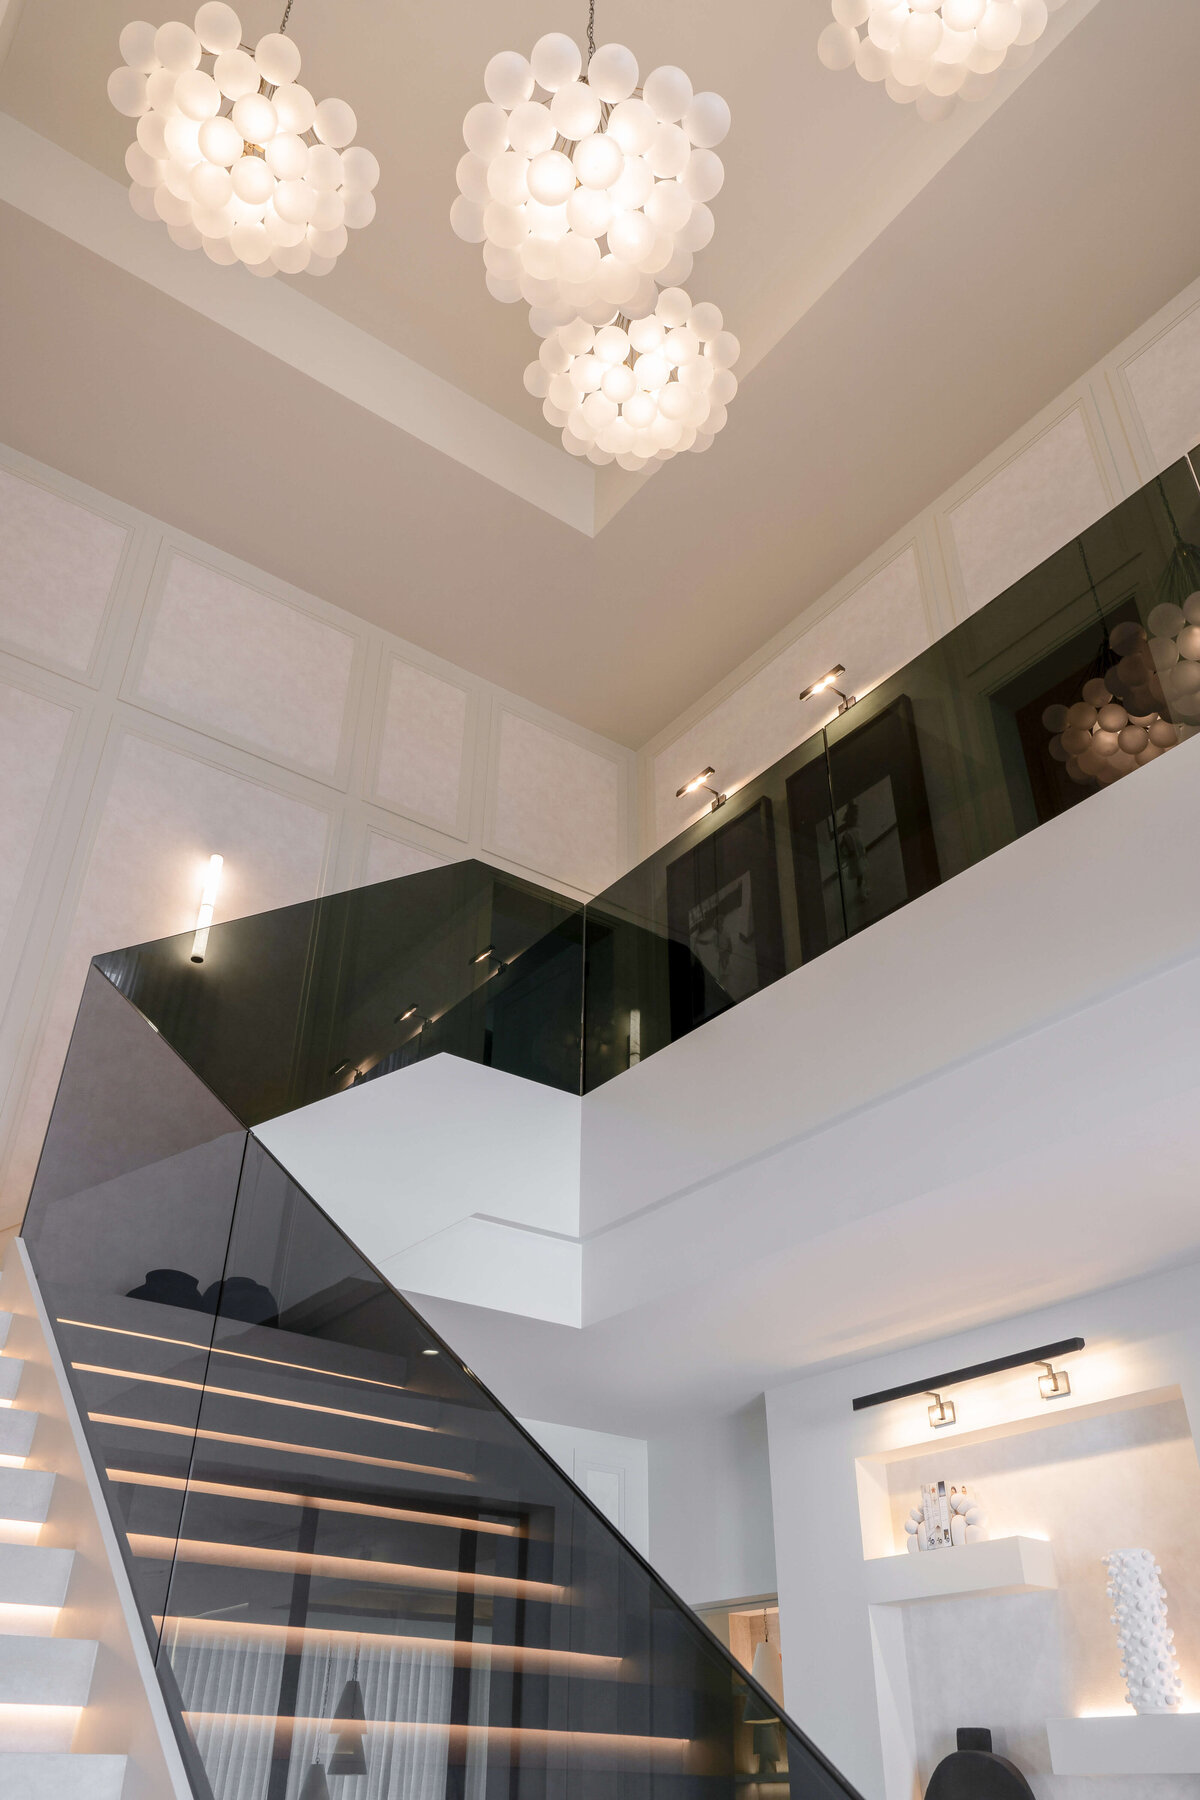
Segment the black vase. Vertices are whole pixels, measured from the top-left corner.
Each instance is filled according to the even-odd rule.
[[[269,1289],[252,1278],[232,1275],[221,1282],[214,1282],[205,1292],[202,1303],[207,1311],[214,1312],[219,1308],[222,1317],[255,1324],[274,1325],[278,1323],[278,1303]]]
[[[166,1305],[201,1311],[206,1309],[199,1290],[197,1278],[183,1271],[169,1268],[148,1270],[144,1283],[128,1292],[127,1296]]]
[[[959,1728],[957,1735],[957,1750],[942,1761],[934,1771],[926,1791],[926,1800],[1033,1800],[1032,1790],[1025,1778],[1010,1761],[993,1753],[991,1730],[980,1728]]]

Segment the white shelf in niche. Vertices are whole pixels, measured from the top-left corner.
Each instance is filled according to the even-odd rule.
[[[1052,1547],[1049,1541],[1017,1535],[918,1554],[904,1553],[864,1561],[866,1596],[869,1603],[875,1605],[950,1598],[959,1595],[1009,1594],[1054,1589],[1058,1586]]]
[[[1200,1713],[1169,1715],[1124,1715],[1108,1717],[1048,1719],[1047,1726],[1052,1769],[1055,1774],[1097,1776],[1146,1775],[1180,1775],[1200,1773]]]

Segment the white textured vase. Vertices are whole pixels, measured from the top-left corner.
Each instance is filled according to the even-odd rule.
[[[1111,1618],[1117,1629],[1122,1659],[1121,1672],[1127,1683],[1126,1701],[1140,1714],[1169,1714],[1179,1707],[1181,1682],[1173,1646],[1174,1633],[1167,1625],[1166,1593],[1159,1578],[1161,1573],[1152,1553],[1144,1549],[1128,1549],[1111,1552],[1103,1558],[1109,1573],[1108,1594],[1115,1604]]]

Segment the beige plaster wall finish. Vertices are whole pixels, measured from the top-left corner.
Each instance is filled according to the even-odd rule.
[[[0,448],[0,547],[12,546],[0,576],[0,765],[6,769],[0,829],[0,1229],[20,1218],[89,959],[96,952],[192,928],[208,855],[225,856],[218,920],[476,855],[577,897],[612,880],[632,859],[634,754],[334,607],[21,456]],[[502,766],[494,713],[528,730],[522,748],[510,734]],[[503,821],[503,849],[483,847],[489,806]]]
[[[937,1761],[954,1748],[955,1726],[987,1715],[1001,1721],[996,1745],[1028,1775],[1038,1800],[1084,1800],[1094,1787],[1088,1779],[1051,1775],[1044,1720],[1090,1710],[1123,1712],[1124,1689],[1101,1556],[1111,1549],[1134,1545],[1152,1548],[1162,1568],[1187,1705],[1200,1702],[1200,1551],[1195,1527],[1200,1505],[1200,1466],[1181,1399],[1078,1420],[960,1450],[946,1449],[888,1467],[895,1512],[902,1518],[929,1479],[964,1480],[977,1492],[996,1538],[1026,1532],[1050,1537],[1060,1587],[1053,1593],[984,1597],[965,1595],[945,1604],[907,1606],[903,1615],[921,1775],[927,1782]],[[1105,1781],[1105,1800],[1184,1800],[1197,1792],[1195,1777],[1126,1778]]]
[[[83,675],[88,670],[110,596],[129,537],[129,531],[114,520],[64,500],[60,494],[34,481],[17,479],[8,471],[0,468],[0,645],[48,666]]]
[[[161,588],[148,616],[144,655],[129,697],[229,742],[240,743],[290,767],[328,779],[339,765],[357,637],[191,557],[168,553],[160,574]]]
[[[711,761],[729,786],[749,779],[829,719],[834,707],[795,701],[801,688],[835,662],[845,663],[850,691],[862,692],[983,604],[1200,441],[1200,282],[1193,283],[822,597],[645,745],[639,757],[640,827],[645,848],[664,842],[687,821],[673,795],[683,780]]]
[[[465,689],[399,657],[390,657],[386,666],[382,729],[375,775],[375,796],[384,804],[391,804],[441,830],[462,836],[468,727],[469,695]]]
[[[611,757],[577,744],[566,744],[536,721],[502,709],[497,720],[496,786],[487,844],[499,853],[534,867],[554,854],[576,885],[594,893],[607,885],[604,872],[613,867],[620,838],[622,809],[618,763]],[[553,810],[547,804],[549,795],[557,796]]]

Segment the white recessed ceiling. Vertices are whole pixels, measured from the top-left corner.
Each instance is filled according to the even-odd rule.
[[[601,0],[597,35],[630,43],[647,66],[673,59],[729,97],[734,116],[714,241],[698,258],[692,294],[716,300],[743,341],[748,376],[712,451],[680,458],[649,479],[574,464],[520,385],[535,344],[522,312],[486,295],[479,251],[454,239],[447,222],[461,121],[495,49],[528,46],[546,29],[584,30],[584,8],[526,0],[500,14],[477,3],[418,11],[296,0],[290,22],[315,89],[348,97],[384,169],[377,216],[324,281],[260,282],[174,250],[161,229],[114,212],[130,130],[103,94],[130,0],[24,0],[0,82],[0,109],[75,160],[38,184],[10,129],[0,175],[7,262],[14,271],[5,338],[26,346],[0,396],[0,433],[19,447],[623,742],[642,743],[1197,274],[1200,239],[1179,223],[1200,210],[1188,71],[1200,53],[1200,15],[1177,0],[1067,0],[1026,66],[1004,77],[994,100],[931,128],[852,75],[830,75],[814,57],[825,0],[767,0],[750,15],[704,0],[639,9],[626,0]],[[290,419],[292,438],[255,463],[253,484],[229,444],[228,380]],[[187,431],[164,399],[150,348],[174,344]],[[276,1],[244,0],[248,36],[277,27]]]

